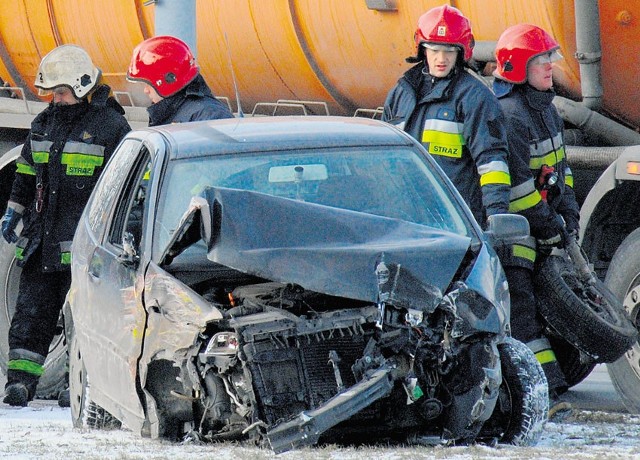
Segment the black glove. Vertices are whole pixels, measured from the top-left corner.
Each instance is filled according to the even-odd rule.
[[[537,241],[538,245],[544,248],[548,249],[553,247],[557,247],[561,249],[565,248],[567,244],[569,237],[569,233],[566,228],[563,220],[561,216],[556,215],[552,222],[552,229],[555,234],[548,238],[544,239],[538,239]]]
[[[19,239],[15,232],[16,227],[22,217],[22,214],[17,212],[14,208],[8,207],[6,212],[1,222],[2,234],[5,240],[9,243],[14,243]]]
[[[566,229],[568,233],[569,234],[574,236],[577,243],[578,240],[579,230],[579,220],[575,218],[572,216],[563,216],[566,223]]]

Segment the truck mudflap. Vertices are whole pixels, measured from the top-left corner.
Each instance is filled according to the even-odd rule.
[[[280,424],[267,433],[267,437],[274,452],[278,454],[293,449],[316,444],[321,434],[343,421],[355,415],[373,403],[389,395],[394,385],[393,374],[396,366],[386,363],[372,373],[370,377],[361,381],[330,399],[323,405],[311,411],[303,411],[291,420]]]

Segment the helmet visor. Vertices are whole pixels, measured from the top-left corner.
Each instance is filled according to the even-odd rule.
[[[531,59],[530,63],[533,65],[549,64],[560,60],[564,58],[563,57],[558,50],[555,50],[539,55]]]
[[[48,89],[38,87],[38,95],[41,96],[47,96],[57,94],[62,94],[66,93],[70,91],[73,93],[72,89],[69,86],[65,85],[59,85],[52,88],[48,88]]]
[[[426,42],[422,44],[424,48],[429,49],[434,51],[453,52],[459,51],[459,47],[454,45],[450,45],[437,43],[432,43]]]

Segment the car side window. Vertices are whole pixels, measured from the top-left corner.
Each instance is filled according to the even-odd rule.
[[[108,217],[111,209],[121,188],[129,173],[130,166],[134,159],[140,148],[140,141],[135,139],[125,139],[115,152],[109,163],[109,167],[104,171],[94,190],[92,198],[88,206],[87,212],[89,225],[93,233],[97,235],[102,235],[109,220]]]
[[[131,243],[134,248],[138,249],[142,236],[143,220],[145,203],[151,168],[151,163],[149,151],[144,146],[130,171],[131,172],[126,181],[114,212],[114,217],[109,235],[109,242],[117,247],[122,247],[125,240]]]

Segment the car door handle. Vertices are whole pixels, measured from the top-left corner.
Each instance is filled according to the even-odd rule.
[[[100,257],[94,252],[90,260],[88,268],[88,273],[91,279],[95,282],[99,282],[100,278],[102,265],[102,261]]]

